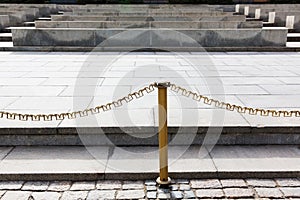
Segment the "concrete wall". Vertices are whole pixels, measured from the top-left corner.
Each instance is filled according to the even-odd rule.
[[[0,30],[3,30],[4,28],[9,26],[9,16],[7,15],[0,15]]]
[[[237,21],[241,22],[242,21],[246,21],[246,17],[241,15],[228,16],[210,17],[212,16],[192,17],[155,17],[151,16],[145,17],[140,16],[122,17],[111,17],[91,16],[72,16],[56,15],[52,15],[51,17],[51,21]]]
[[[181,36],[177,33],[182,33],[198,42],[201,46],[208,47],[242,47],[279,46],[285,46],[287,38],[287,29],[280,29],[276,30],[272,29],[206,29],[199,30],[195,29],[177,29],[178,32],[174,31],[160,29],[156,30],[147,30],[137,29],[133,31],[127,32],[123,29],[45,29],[20,28],[16,29],[12,29],[13,39],[14,46],[75,46],[92,47],[96,46],[107,39],[119,33],[127,34],[125,38],[123,34],[119,39],[112,40],[108,43],[108,47],[139,47],[143,48],[158,47],[187,47],[191,44],[186,44],[185,41],[181,41]],[[177,40],[173,40],[177,37],[168,37],[172,34],[178,34]]]
[[[181,28],[204,29],[208,29],[213,28],[217,29],[224,28],[233,28],[231,29],[240,28],[262,28],[262,22],[260,21],[236,22],[232,21],[215,21],[207,22],[203,21],[199,22],[173,21],[143,21],[98,21],[100,22],[94,21],[87,22],[81,21],[35,21],[35,28],[151,28]]]

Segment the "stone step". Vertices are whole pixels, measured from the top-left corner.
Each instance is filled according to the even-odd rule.
[[[0,33],[0,42],[7,42],[12,41],[12,33]]]
[[[157,178],[159,170],[158,168],[159,164],[158,147],[143,147],[145,146],[133,147],[100,146],[80,147],[68,147],[64,146],[44,147],[33,146],[29,147],[1,147],[0,150],[1,161],[0,166],[0,180],[32,180],[37,181],[66,180],[70,181],[91,180],[111,179],[124,180],[132,180],[153,179]],[[277,178],[281,177],[290,178],[300,177],[300,151],[298,146],[288,145],[275,145],[268,146],[264,145],[262,146],[215,146],[213,149],[199,146],[169,146],[169,177],[174,178],[262,178]]]
[[[24,124],[15,122],[16,126],[15,128],[4,128],[5,124],[0,130],[0,146],[24,146],[28,145],[51,146],[59,145],[78,146],[85,144],[92,145],[104,145],[113,144],[118,145],[137,146],[141,145],[148,146],[153,146],[158,145],[157,127],[140,127],[93,127],[78,128],[72,127],[50,127],[46,123],[38,125],[31,125],[34,127],[28,128],[23,128]],[[169,134],[169,140],[178,145],[186,144],[201,145],[206,137],[206,139],[210,138],[216,143],[220,145],[300,145],[300,127],[294,126],[275,126],[271,127],[237,126],[229,126],[217,129],[201,126],[203,127],[169,127],[168,136]],[[217,135],[212,139],[209,134],[213,131]],[[36,126],[45,127],[40,129]]]
[[[300,42],[300,33],[288,33],[287,36],[287,41],[290,42]]]

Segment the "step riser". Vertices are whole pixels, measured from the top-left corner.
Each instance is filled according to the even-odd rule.
[[[159,172],[152,172],[128,173],[124,173],[120,172],[118,173],[75,173],[67,174],[69,173],[49,174],[44,174],[36,173],[32,174],[28,173],[24,174],[0,174],[0,179],[3,181],[86,181],[109,180],[146,180],[151,179],[155,180],[159,176]],[[259,172],[169,172],[169,176],[173,179],[213,179],[217,178],[222,179],[235,179],[260,178],[264,179],[283,178],[298,178],[300,175],[300,171],[296,172],[292,172],[284,171],[278,172],[263,171]]]
[[[300,42],[300,37],[288,37],[287,40],[287,42]]]
[[[115,128],[104,130],[105,134],[100,134],[100,130],[95,129],[90,131],[84,131],[84,136],[79,136],[75,129],[29,129],[0,129],[0,146],[25,146],[29,145],[38,146],[54,146],[58,145],[77,146],[82,146],[83,144],[81,139],[84,139],[84,145],[106,145],[129,146],[138,146],[142,145],[147,146],[158,146],[158,137],[155,131],[149,131],[149,129],[133,129],[129,130],[130,134],[126,134],[122,130]],[[218,140],[217,144],[220,145],[295,145],[300,145],[300,134],[298,128],[286,128],[286,130],[280,128],[266,129],[237,128],[224,128],[221,135]],[[203,144],[204,137],[206,136],[206,128],[199,129],[197,134],[192,131],[189,132],[189,129],[181,133],[177,133],[176,129],[169,128],[169,141],[173,141],[172,145],[199,145]],[[185,137],[190,139],[184,141]],[[183,139],[178,139],[179,136]]]
[[[0,42],[12,42],[12,37],[0,37]]]

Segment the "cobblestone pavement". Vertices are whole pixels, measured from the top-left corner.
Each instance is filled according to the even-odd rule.
[[[62,200],[85,199],[89,200],[104,199],[207,199],[211,198],[226,199],[296,199],[300,199],[300,179],[293,178],[289,179],[286,178],[282,179],[201,179],[193,180],[181,179],[173,180],[169,188],[158,188],[154,180],[138,181],[116,181],[108,180],[104,181],[74,182],[67,181],[41,182],[25,182],[21,181],[13,182],[6,182],[2,181],[0,184],[0,192],[1,200],[39,200],[43,199],[52,200]]]

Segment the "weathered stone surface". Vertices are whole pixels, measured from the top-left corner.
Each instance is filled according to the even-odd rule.
[[[278,189],[280,188],[255,188],[255,190],[257,193],[259,197],[264,198],[282,198],[283,196],[282,192]]]
[[[45,29],[13,28],[12,31],[14,46],[71,46],[94,47],[105,41],[106,47],[123,47],[132,48],[141,47],[145,48],[149,47],[179,47],[180,44],[186,42],[187,38],[192,39],[204,47],[243,47],[278,46],[285,46],[287,39],[287,29],[251,29],[251,32],[247,29],[199,29],[195,30],[185,29],[178,29],[174,31],[159,29],[152,29],[148,30],[136,29],[130,31],[123,29],[58,29]],[[122,40],[113,39],[107,40],[105,39],[120,33],[123,35]],[[166,40],[166,35],[169,35],[168,40]],[[34,40],[29,38],[37,38]]]
[[[300,187],[300,180],[296,178],[291,178],[293,179],[276,179],[276,183],[277,182],[279,186],[286,187],[294,187],[296,186]]]
[[[183,192],[179,191],[171,191],[171,198],[174,199],[182,199],[183,197]]]
[[[93,190],[88,193],[87,200],[96,200],[96,199],[98,200],[113,199],[115,198],[116,190],[104,190],[106,191]]]
[[[65,191],[62,196],[60,200],[72,200],[85,199],[87,197],[88,193],[88,191]]]
[[[70,190],[91,190],[95,189],[95,182],[91,181],[92,182],[74,182],[71,187]]]
[[[248,185],[250,186],[257,187],[276,187],[276,182],[274,180],[270,179],[248,179],[246,180]]]
[[[131,189],[144,189],[144,185],[142,181],[124,181],[122,187],[122,189],[126,190]]]
[[[69,189],[70,189],[71,185],[71,182],[69,181],[54,181],[56,182],[51,182],[48,188],[49,191],[65,191]]]
[[[190,185],[186,184],[180,184],[179,186],[179,190],[184,190],[182,191],[186,190],[190,190],[191,189]]]
[[[150,186],[155,186],[158,184],[153,180],[146,180],[145,183],[145,185]]]
[[[226,197],[233,198],[238,198],[253,197],[254,195],[254,193],[252,189],[244,188],[225,188],[224,191]]]
[[[125,190],[123,191],[117,191],[117,195],[116,198],[119,199],[141,199],[145,197],[145,193],[144,190]]]
[[[171,198],[171,194],[169,193],[158,193],[158,199],[170,199]]]
[[[21,188],[24,183],[23,181],[1,181],[0,184],[0,190],[4,190],[8,189],[6,190],[14,189],[16,190],[21,189]]]
[[[187,179],[178,179],[174,181],[177,183],[180,184],[189,184],[189,180]]]
[[[33,192],[31,195],[31,197],[35,200],[46,200],[48,199],[51,200],[49,199],[54,200],[58,200],[61,196],[62,195],[58,192]]]
[[[156,199],[157,195],[157,194],[156,190],[155,192],[147,192],[147,198],[150,199]]]
[[[187,199],[195,198],[196,197],[193,191],[184,191],[184,198]]]
[[[155,191],[157,189],[156,186],[146,186],[146,190],[149,191]]]
[[[96,185],[96,188],[100,190],[107,190],[120,189],[122,185],[121,186],[121,181],[109,181],[103,180],[105,181],[98,181]]]
[[[30,196],[31,192],[27,191],[7,191],[1,199],[2,200],[28,200],[28,199]]]
[[[49,182],[37,182],[33,181],[35,182],[31,181],[33,182],[27,182],[23,185],[22,190],[26,190],[39,191],[47,190],[48,186],[49,186]]]
[[[300,187],[284,187],[280,188],[280,189],[283,193],[285,197],[292,197],[296,198],[294,197],[300,198]]]
[[[200,190],[196,190],[196,196],[200,198],[220,198],[224,197],[224,193],[223,193],[222,189],[198,189]]]
[[[219,181],[221,182],[223,188],[230,187],[247,187],[247,185],[243,179],[224,179]]]
[[[189,181],[191,182],[191,187],[194,188],[220,188],[222,187],[219,180],[217,179],[207,179],[203,180],[193,180]]]

